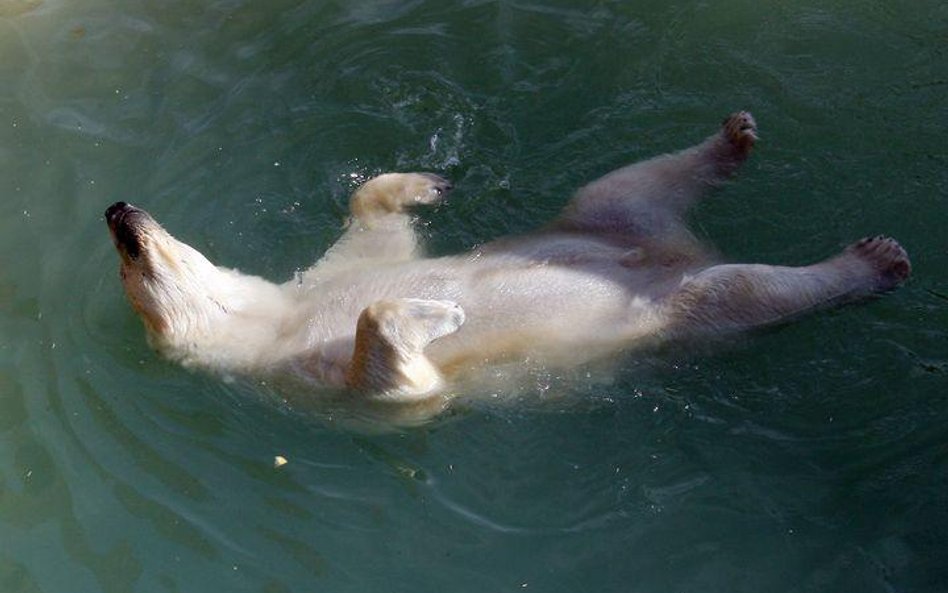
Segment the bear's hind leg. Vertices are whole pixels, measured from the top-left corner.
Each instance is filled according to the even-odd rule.
[[[440,372],[424,354],[423,350],[432,341],[457,331],[464,322],[464,312],[457,304],[450,301],[411,299],[380,300],[366,308],[358,318],[353,356],[346,374],[346,382],[349,387],[366,392],[376,399],[399,402],[415,401],[433,396],[443,387],[443,379]]]
[[[912,269],[907,253],[893,238],[881,237],[863,239],[846,248],[841,254],[819,263],[803,267],[790,267],[749,264],[729,264],[713,266],[686,280],[664,303],[663,310],[667,323],[669,337],[685,337],[740,330],[777,323],[812,310],[850,301],[895,288],[907,279]]]
[[[555,224],[559,228],[605,233],[622,233],[648,237],[669,232],[673,227],[682,226],[681,217],[689,206],[706,190],[719,184],[734,172],[747,157],[757,138],[755,119],[747,112],[739,112],[727,117],[719,132],[697,145],[676,153],[660,156],[616,170],[580,189]]]

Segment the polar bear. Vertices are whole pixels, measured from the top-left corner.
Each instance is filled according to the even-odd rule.
[[[305,385],[347,387],[357,397],[389,402],[421,402],[450,392],[454,380],[480,366],[528,357],[554,364],[576,364],[605,353],[641,344],[721,334],[782,322],[802,313],[893,289],[908,278],[911,268],[907,254],[895,240],[883,236],[862,239],[827,260],[801,267],[719,263],[682,222],[687,208],[704,193],[735,172],[757,140],[757,127],[749,112],[731,114],[718,132],[694,147],[620,168],[580,189],[559,217],[533,233],[488,242],[469,253],[435,258],[423,258],[413,226],[412,207],[439,202],[452,187],[446,180],[428,173],[388,173],[369,180],[351,196],[351,220],[343,235],[317,263],[293,280],[280,285],[211,264],[200,252],[171,236],[145,211],[120,201],[104,213],[121,261],[121,277],[128,299],[143,321],[151,344],[164,355],[185,365],[225,373],[292,379]]]

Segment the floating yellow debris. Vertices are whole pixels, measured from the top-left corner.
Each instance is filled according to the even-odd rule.
[[[274,468],[279,468],[287,464],[288,460],[284,457],[280,455],[274,457],[273,464]]]

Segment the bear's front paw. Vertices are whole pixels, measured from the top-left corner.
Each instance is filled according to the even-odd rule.
[[[902,284],[911,275],[911,264],[908,254],[904,249],[894,238],[879,236],[864,238],[846,248],[845,253],[850,256],[858,258],[869,265],[875,275],[875,290],[882,291],[890,290]]]
[[[430,205],[440,203],[450,192],[454,188],[451,182],[437,175],[430,173],[416,173],[416,175],[424,179],[426,183],[423,182],[419,192],[416,195],[416,203]]]
[[[722,124],[722,133],[724,137],[740,156],[747,156],[754,144],[758,139],[756,122],[752,114],[746,111],[742,111],[729,115]]]
[[[441,202],[452,188],[451,183],[437,175],[429,173],[386,173],[370,179],[357,190],[350,199],[350,209],[354,216],[365,219],[390,213],[401,213],[416,205],[432,205]]]

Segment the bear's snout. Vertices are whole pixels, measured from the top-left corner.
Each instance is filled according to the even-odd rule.
[[[115,242],[117,248],[133,259],[137,258],[141,251],[140,226],[139,222],[144,218],[150,218],[146,212],[125,202],[120,201],[113,204],[106,209],[105,218]]]
[[[105,217],[110,226],[119,221],[126,214],[131,211],[139,211],[139,209],[123,201],[119,201],[108,207],[105,212]]]

